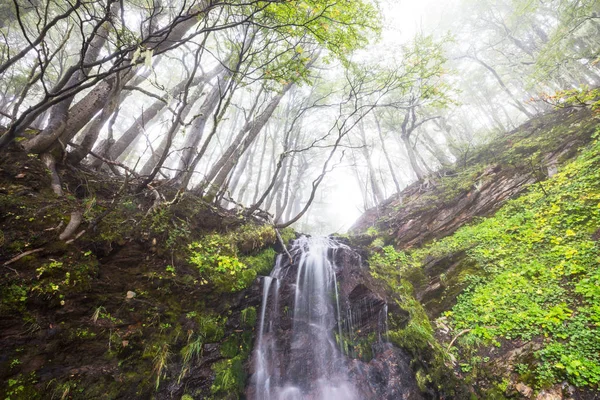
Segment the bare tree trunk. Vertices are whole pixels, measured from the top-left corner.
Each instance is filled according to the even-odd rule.
[[[386,144],[384,140],[382,131],[379,120],[375,112],[373,114],[382,148],[391,175],[396,189],[396,193],[401,193],[401,187],[397,178],[393,164],[389,155]]]
[[[276,145],[275,134],[271,134],[271,139],[272,144],[271,151],[271,161],[269,164],[268,176],[273,176],[273,181],[267,189],[268,196],[266,202],[265,210],[270,210],[273,202],[275,198],[275,193],[272,189],[277,183],[278,173],[281,166],[282,161],[278,163],[276,156]],[[273,174],[273,170],[276,172]]]
[[[167,135],[168,139],[165,150],[163,152],[157,164],[153,170],[145,180],[141,184],[136,191],[140,192],[146,188],[153,180],[156,175],[159,171],[168,156],[168,152],[171,146],[174,136],[178,129],[181,117],[188,105],[188,95],[190,86],[199,67],[201,52],[201,48],[198,48],[195,55],[195,62],[186,85],[183,91],[183,96],[182,103],[173,120],[172,125]]]
[[[62,118],[52,118],[52,121],[58,121],[58,125],[51,124],[39,135],[24,144],[25,148],[30,152],[40,153],[46,150],[60,138],[64,143],[70,141],[106,104],[117,82],[116,77],[113,74],[99,83],[82,99],[65,113],[61,110]],[[146,48],[158,55],[167,50],[180,41],[189,29],[198,24],[198,19],[179,16],[167,29],[163,29],[160,34],[156,34],[152,39],[145,42]],[[118,67],[125,68],[120,79],[123,86],[136,75],[132,64],[126,64],[130,61],[126,61]],[[194,13],[206,5],[202,2],[189,11]],[[100,46],[90,47],[90,49],[98,49],[89,54],[96,59]],[[89,64],[94,60],[84,60],[84,64]],[[108,35],[95,35],[104,39]],[[120,2],[114,2],[117,6]],[[69,103],[73,101],[71,96]]]
[[[235,167],[232,174],[231,178],[228,183],[228,188],[232,196],[235,191],[236,190],[241,178],[249,164],[249,161],[253,153],[252,148],[245,153],[241,159],[241,161]]]
[[[252,178],[254,170],[254,160],[258,147],[258,143],[257,141],[248,153],[249,160],[247,161],[248,168],[245,172],[245,177],[244,182],[241,187],[237,196],[239,202],[245,205],[245,196]],[[234,190],[232,187],[232,194]]]
[[[291,206],[287,208],[286,214],[284,220],[291,220],[292,215],[296,214],[300,211],[301,207],[302,189],[302,180],[305,179],[306,172],[308,171],[309,165],[308,161],[306,160],[306,156],[302,153],[300,164],[298,168],[297,175],[293,185],[294,190],[291,191],[291,198],[290,200]]]
[[[294,164],[296,157],[293,155],[291,158],[289,167],[284,181],[283,198],[278,199],[276,206],[275,222],[280,223],[283,219],[284,213],[287,208],[289,204],[290,196],[291,181]]]
[[[370,209],[372,206],[370,202],[370,197],[368,191],[368,182],[363,182],[358,165],[357,158],[355,152],[351,152],[353,159],[353,166],[354,176],[358,185],[359,189],[360,189],[363,200],[363,204],[364,210]]]
[[[448,167],[452,165],[452,163],[444,151],[435,141],[426,130],[422,130],[421,136],[423,144],[435,158],[443,167]]]
[[[451,154],[456,160],[460,159],[462,153],[457,143],[456,144],[456,139],[452,133],[452,128],[445,117],[440,118],[432,121],[438,129],[438,132],[441,132],[445,139],[448,149]]]
[[[410,137],[406,135],[402,135],[401,138],[408,156],[409,158],[410,164],[417,178],[417,180],[421,180],[425,177],[425,173],[419,165],[415,151],[415,150],[412,146],[410,141]]]
[[[252,204],[256,204],[260,191],[260,185],[262,176],[263,164],[265,156],[267,149],[267,140],[269,135],[265,134],[264,136],[262,150],[259,165],[259,167],[257,179],[254,191],[254,195],[253,197]]]
[[[516,98],[512,92],[506,85],[500,76],[496,71],[496,70],[486,63],[476,57],[472,58],[481,65],[491,73],[497,81],[503,90],[509,97],[512,101],[511,105],[513,105],[519,110],[524,113],[527,117],[532,118],[533,114],[526,109],[520,101]]]
[[[157,164],[160,158],[160,156],[165,150],[167,146],[168,142],[168,134],[163,139],[156,150],[152,152],[151,156],[141,169],[140,175],[147,175],[151,173],[151,172]],[[189,98],[187,105],[181,114],[181,120],[174,123],[178,124],[184,122],[188,116],[191,110],[194,103],[201,97],[205,85],[200,85],[202,86],[197,87]]]
[[[217,78],[217,81],[201,106],[198,117],[193,122],[185,141],[182,153],[178,166],[178,171],[176,179],[179,179],[182,175],[187,173],[190,167],[197,148],[203,136],[205,126],[226,90],[232,75],[227,72],[222,76]]]
[[[373,166],[371,158],[371,153],[369,150],[366,138],[363,121],[358,124],[362,142],[362,146],[361,150],[364,157],[367,163],[368,172],[370,183],[374,198],[376,204],[382,203],[385,199],[381,189],[377,180],[377,175]]]
[[[89,65],[96,61],[102,48],[107,41],[110,25],[110,21],[118,9],[119,3],[113,1],[106,10],[106,14],[97,27],[87,49],[80,62],[70,67],[66,75],[55,86],[51,92],[55,92],[63,88],[74,87],[86,79],[89,68],[81,70],[80,65]],[[50,115],[47,127],[41,132],[33,138],[24,143],[24,147],[28,152],[37,153],[41,153],[47,150],[60,136],[67,126],[67,121],[69,113],[69,109],[75,97],[76,96],[72,95],[51,108]],[[107,100],[111,92],[109,91],[106,96]]]
[[[247,149],[252,143],[266,124],[277,107],[283,97],[295,83],[291,82],[284,86],[280,93],[273,97],[263,112],[250,123],[245,125],[240,131],[234,142],[227,150],[220,160],[217,161],[206,178],[203,186],[210,184],[210,186],[206,196],[209,200],[213,198],[222,185],[239,158]],[[246,131],[249,134],[245,135]],[[243,140],[240,139],[245,136]]]
[[[67,159],[73,166],[77,166],[91,151],[99,135],[102,128],[115,112],[123,100],[123,96],[118,94],[121,92],[119,90],[115,90],[102,112],[100,116],[91,122],[86,126],[81,144],[67,155]]]
[[[146,125],[152,122],[163,111],[167,108],[168,104],[167,100],[156,100],[151,106],[143,111],[126,131],[122,134],[112,147],[107,158],[114,160],[118,159],[125,151],[139,136],[144,129]],[[216,73],[218,68],[206,74],[194,79],[190,85],[191,87],[198,86],[201,92],[205,83],[213,78]],[[170,97],[177,98],[181,94],[187,83],[187,78],[176,85],[170,92]],[[97,169],[103,162],[99,161],[93,164]]]

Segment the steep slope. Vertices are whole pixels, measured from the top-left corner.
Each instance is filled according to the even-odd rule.
[[[246,219],[236,213],[218,209],[188,194],[173,205],[160,197],[135,194],[133,182],[84,171],[61,171],[66,190],[66,197],[58,198],[51,192],[47,170],[37,159],[21,152],[12,152],[0,162],[0,398],[14,399],[62,398],[83,399],[181,398],[184,394],[198,398],[237,398],[244,390],[247,359],[253,342],[256,310],[260,302],[260,286],[255,276],[270,272],[275,254],[276,237],[273,229]],[[176,194],[159,187],[164,196],[170,199]],[[81,216],[80,224],[69,223],[77,219]]]
[[[457,168],[451,177],[439,178],[434,187],[425,188],[422,183],[417,183],[376,210],[369,211],[355,226],[354,232],[366,232],[352,240],[369,244],[371,274],[387,284],[389,292],[410,315],[408,326],[392,328],[389,339],[425,362],[415,367],[435,386],[444,385],[437,372],[441,365],[451,365],[470,393],[455,393],[454,398],[486,398],[597,399],[600,380],[600,280],[600,151],[598,119],[585,110],[562,110],[537,118],[476,152],[464,168]]]

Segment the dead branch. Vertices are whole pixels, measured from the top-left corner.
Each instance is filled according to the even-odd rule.
[[[4,263],[3,266],[7,267],[9,265],[21,259],[22,258],[27,256],[41,251],[45,249],[42,247],[43,248],[39,248],[32,250],[30,250],[20,254],[17,256]],[[18,276],[18,272],[11,268],[12,269]]]

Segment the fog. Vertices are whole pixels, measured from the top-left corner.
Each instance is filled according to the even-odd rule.
[[[204,10],[202,2],[170,2],[168,7],[125,1],[122,8],[100,1],[80,9],[56,0],[38,0],[44,11],[23,0],[0,6],[3,43],[0,53],[0,124],[7,128],[0,140],[0,149],[14,141],[34,155],[44,156],[53,169],[80,167],[113,176],[131,176],[142,190],[151,190],[167,203],[181,199],[165,196],[170,189],[202,196],[207,201],[241,213],[257,215],[281,227],[290,225],[306,233],[344,233],[363,212],[399,195],[403,188],[418,181],[426,191],[478,146],[559,104],[572,91],[600,84],[598,54],[600,31],[596,2],[492,0],[359,1],[346,4],[320,2],[265,2],[265,7],[218,3]]]

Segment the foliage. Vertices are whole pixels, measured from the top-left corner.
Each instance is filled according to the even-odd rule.
[[[249,328],[253,328],[256,324],[257,320],[257,311],[255,307],[249,306],[251,307],[246,308],[241,311],[241,321],[244,326]]]
[[[165,371],[169,361],[171,355],[170,348],[169,344],[164,343],[159,349],[154,358],[154,372],[156,375],[156,389],[158,389],[160,385],[161,379],[163,379],[165,375]]]
[[[193,243],[190,247],[192,251],[190,262],[198,267],[200,274],[207,278],[219,291],[226,292],[235,292],[246,288],[256,278],[256,271],[250,269],[238,259],[237,250],[231,243],[218,234],[206,236],[202,241]]]
[[[549,102],[557,107],[590,107],[595,113],[600,113],[600,88],[595,88],[591,89],[586,85],[585,85],[578,88],[559,91],[553,95],[542,95],[542,100]]]
[[[558,174],[544,183],[544,187],[534,186],[529,193],[506,204],[495,216],[462,228],[453,235],[411,254],[412,262],[422,265],[428,257],[454,253],[460,250],[466,251],[467,257],[476,264],[475,273],[464,278],[469,287],[459,298],[455,307],[445,314],[455,333],[467,330],[458,342],[466,346],[476,338],[485,342],[499,344],[499,338],[529,340],[541,336],[545,338],[541,349],[535,353],[535,364],[530,366],[540,386],[566,380],[577,386],[597,386],[600,382],[600,315],[599,302],[600,264],[598,243],[591,237],[600,225],[600,173],[597,166],[600,161],[600,143],[596,142],[574,162],[568,165]]]
[[[296,239],[296,233],[293,228],[288,227],[280,230],[280,233],[283,243],[287,246],[289,242]]]
[[[244,363],[250,354],[252,343],[252,334],[249,332],[237,333],[231,336],[221,344],[220,352],[224,359],[213,364],[211,367],[215,374],[215,379],[211,387],[211,392],[216,395],[226,395],[235,398],[240,398],[243,394],[246,383],[246,373],[244,367]]]
[[[206,236],[201,240],[190,245],[191,254],[190,262],[198,267],[199,272],[221,292],[237,292],[247,287],[255,280],[257,273],[265,274],[272,268],[275,252],[271,249],[267,249],[255,255],[241,256],[242,252],[252,252],[276,241],[275,230],[271,226],[247,224],[225,235],[217,234],[211,234]]]
[[[242,257],[241,259],[244,264],[255,270],[258,275],[268,275],[272,269],[275,261],[276,255],[275,249],[268,248],[255,255]]]
[[[348,56],[354,50],[368,43],[368,35],[380,30],[380,22],[378,10],[370,2],[362,0],[357,1],[333,3],[322,0],[296,0],[285,2],[270,2],[266,9],[265,15],[275,23],[283,25],[282,29],[285,34],[294,37],[301,37],[307,34],[313,36],[320,45],[342,59]]]
[[[211,392],[214,394],[219,394],[223,395],[227,394],[231,395],[235,395],[235,398],[240,398],[239,394],[242,393],[245,386],[246,376],[243,366],[243,360],[241,356],[237,356],[231,359],[225,359],[215,363],[211,368],[216,373],[215,380],[211,387]]]
[[[423,307],[413,294],[414,290],[412,284],[405,278],[413,274],[416,267],[409,254],[397,251],[392,246],[385,246],[381,252],[372,254],[368,261],[371,275],[375,278],[385,283],[392,294],[397,306],[409,315],[403,319],[402,314],[392,313],[388,314],[388,338],[394,344],[409,351],[414,359],[423,360],[427,367],[419,366],[416,371],[421,386],[425,386],[426,382],[434,382],[450,393],[458,388],[447,368],[446,363],[449,356],[434,337],[434,330]]]

